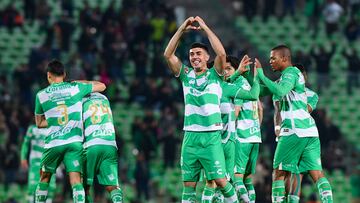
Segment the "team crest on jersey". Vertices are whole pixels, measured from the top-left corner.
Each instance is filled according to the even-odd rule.
[[[189,69],[190,68],[186,67],[185,66],[184,71],[187,75],[189,73]]]

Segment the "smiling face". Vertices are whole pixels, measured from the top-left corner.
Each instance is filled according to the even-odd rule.
[[[191,48],[189,52],[189,58],[191,66],[194,68],[195,72],[203,72],[207,67],[207,63],[209,59],[209,54],[202,48]]]

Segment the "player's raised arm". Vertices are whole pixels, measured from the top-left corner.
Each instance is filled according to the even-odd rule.
[[[276,95],[281,97],[284,96],[292,90],[295,84],[297,78],[292,74],[290,74],[284,75],[283,79],[278,83],[275,82],[266,77],[264,74],[260,61],[256,58],[255,61],[255,66],[258,72],[258,78],[262,81],[272,94]]]
[[[164,52],[164,57],[167,62],[170,69],[173,73],[175,75],[179,75],[182,64],[178,57],[174,54],[178,46],[181,37],[185,31],[192,29],[197,29],[196,27],[191,24],[194,22],[194,17],[188,17],[178,29],[171,39],[170,40]]]
[[[220,40],[215,34],[206,24],[202,18],[198,16],[196,16],[195,19],[199,24],[201,30],[202,29],[206,33],[209,41],[216,55],[214,63],[214,66],[219,74],[223,74],[223,64],[227,63],[226,62],[226,52]]]

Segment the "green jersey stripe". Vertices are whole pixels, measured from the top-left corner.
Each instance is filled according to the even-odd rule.
[[[206,104],[202,106],[197,106],[189,104],[188,104],[186,105],[185,106],[185,116],[197,115],[200,116],[204,117],[219,113],[219,105],[217,104]]]

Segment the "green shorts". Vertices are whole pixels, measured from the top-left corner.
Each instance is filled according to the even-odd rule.
[[[256,164],[259,152],[259,143],[240,143],[237,139],[236,144],[236,154],[235,169],[235,173],[242,174],[255,174],[256,170]]]
[[[119,186],[118,177],[118,160],[117,151],[116,147],[104,145],[97,145],[86,148],[85,150],[84,156],[85,154],[84,164],[85,168],[84,173],[84,179],[85,185],[92,185],[95,175],[97,175],[98,180],[101,185],[114,186]]]
[[[223,178],[225,177],[225,171],[226,173],[225,164],[224,151],[221,142],[221,138],[220,131],[200,132],[190,132],[186,131],[184,137],[182,145],[181,156],[181,163],[182,175],[183,181],[188,181],[195,182],[199,181],[200,174],[202,167],[205,171],[205,174],[208,180]]]
[[[41,159],[39,158],[36,158],[29,160],[28,177],[28,185],[27,192],[28,190],[28,195],[35,195],[36,188],[39,182],[40,178],[40,163]],[[56,182],[56,174],[53,174],[50,181],[50,187],[55,188]]]
[[[44,150],[41,161],[41,168],[43,172],[46,172],[55,173],[57,168],[60,164],[62,161],[64,164],[67,172],[78,172],[82,173],[82,158],[83,148],[82,143],[78,142],[75,143],[72,143],[47,149]]]
[[[321,159],[320,146],[320,142],[318,137],[303,137],[301,138],[296,135],[292,135],[288,136],[280,136],[277,147],[275,153],[274,157],[273,168],[276,169],[287,171],[294,173],[303,173],[307,171],[314,170],[322,170]]]
[[[226,169],[226,176],[228,180],[234,180],[234,175],[235,157],[235,142],[232,140],[227,140],[229,141],[224,144],[222,144],[224,153]]]

